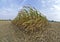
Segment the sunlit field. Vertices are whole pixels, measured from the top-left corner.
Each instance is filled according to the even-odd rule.
[[[29,7],[24,6],[18,13],[18,14],[15,19],[11,20],[0,20],[0,42],[60,42],[60,22],[56,22],[52,21],[54,22],[49,22],[47,18],[40,12],[34,8],[29,6]]]
[[[25,32],[21,31],[18,29],[19,28],[11,24],[11,21],[0,21],[0,42],[9,42],[10,41],[10,42],[35,42],[36,41],[36,42],[40,42],[40,41],[42,42],[43,41],[46,42],[46,41],[49,41],[49,42],[59,42],[60,40],[59,38],[60,38],[60,23],[59,22],[56,23],[56,22],[50,22],[51,25],[51,27],[48,28],[49,29],[44,32],[41,35],[40,33],[37,33],[32,35],[28,35],[28,34],[26,34]],[[41,40],[43,40],[41,41]],[[29,40],[30,39],[30,40]]]
[[[60,0],[0,0],[0,42],[60,42]]]

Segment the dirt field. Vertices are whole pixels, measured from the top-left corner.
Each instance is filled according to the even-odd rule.
[[[60,42],[60,23],[58,22],[50,22],[51,26],[50,28],[49,26],[49,31],[45,31],[44,33],[40,35],[40,33],[35,34],[31,35],[28,35],[21,31],[19,31],[19,30],[16,26],[12,25],[10,21],[0,21],[0,42]],[[36,35],[37,35],[37,36],[36,37]]]

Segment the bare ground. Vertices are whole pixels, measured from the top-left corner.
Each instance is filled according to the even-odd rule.
[[[38,32],[34,34],[29,34],[29,35],[25,33],[24,32],[19,30],[16,26],[12,25],[10,21],[0,21],[0,42],[60,42],[60,23],[58,22],[52,22],[50,23],[51,25],[52,26],[47,29],[49,30],[46,30],[43,32],[42,33]]]

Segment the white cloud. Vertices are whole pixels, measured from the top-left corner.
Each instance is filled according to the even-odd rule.
[[[16,8],[11,8],[7,7],[9,8],[4,8],[0,9],[0,18],[4,19],[10,19],[8,18],[12,19],[16,17],[18,13],[18,12],[22,7],[21,5],[19,8],[18,6],[16,10]],[[4,18],[4,17],[5,17],[6,18]]]
[[[54,5],[50,8],[50,10],[49,10],[49,14],[52,14],[49,16],[51,20],[51,19],[56,21],[60,21],[60,5]],[[50,16],[51,16],[51,17]]]
[[[51,20],[60,21],[60,0],[41,0],[42,2],[42,6],[44,6],[46,10],[44,10],[44,9],[43,7],[43,12],[47,17],[50,21]],[[47,6],[49,7],[46,7]]]
[[[45,0],[40,1],[43,3],[41,4],[45,4],[46,3]]]
[[[42,6],[45,7],[46,5],[46,1],[45,0],[41,0]]]
[[[60,0],[55,0],[55,3],[60,3]]]
[[[13,1],[15,0],[0,0],[2,1],[3,4],[4,2],[4,6],[7,2],[8,6],[7,7],[5,6],[1,8],[0,9],[0,18],[5,19],[9,19],[10,18],[11,19],[15,17],[20,9],[21,9],[23,5],[20,5],[22,4],[27,0],[22,0],[24,1],[20,4],[16,4],[18,3],[15,4]],[[8,5],[8,1],[10,2]]]
[[[53,5],[53,8],[56,10],[60,10],[60,6],[56,5]]]

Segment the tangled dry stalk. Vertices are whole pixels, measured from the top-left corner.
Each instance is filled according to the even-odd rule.
[[[43,31],[45,28],[46,30],[46,28],[48,25],[48,21],[45,16],[44,16],[38,11],[34,8],[29,6],[24,6],[22,10],[21,8],[21,12],[20,10],[17,16],[12,22],[14,24],[18,27],[20,27],[18,28],[28,33],[32,33],[38,31]]]

